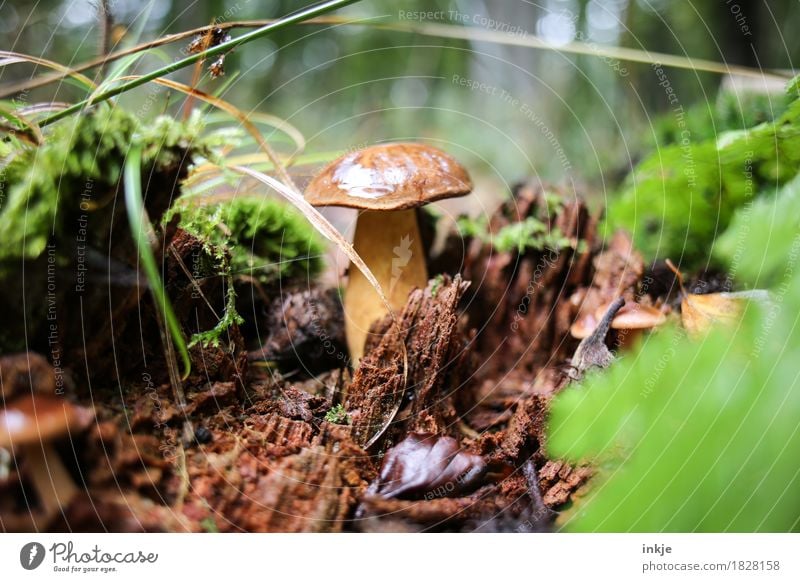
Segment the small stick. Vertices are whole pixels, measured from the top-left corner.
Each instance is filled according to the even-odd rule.
[[[592,367],[607,368],[613,360],[613,355],[605,344],[605,339],[610,329],[612,321],[625,302],[624,297],[618,297],[608,308],[592,333],[581,341],[571,361],[572,369],[569,376],[574,380],[580,380],[588,369]]]

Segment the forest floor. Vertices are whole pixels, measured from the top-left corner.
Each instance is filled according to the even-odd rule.
[[[91,361],[107,361],[86,380],[67,383],[69,400],[93,410],[96,420],[59,450],[82,492],[52,522],[36,525],[57,531],[260,531],[265,532],[356,531],[550,531],[558,527],[558,513],[571,506],[593,473],[590,465],[574,466],[547,454],[546,430],[549,399],[579,378],[570,362],[580,342],[570,334],[570,326],[584,313],[593,313],[619,296],[630,302],[662,304],[673,279],[660,283],[649,274],[627,236],[617,235],[606,249],[596,245],[596,219],[579,199],[563,196],[557,204],[539,186],[523,185],[489,220],[490,232],[532,217],[571,243],[555,249],[545,245],[499,252],[483,240],[452,234],[438,253],[427,258],[432,278],[427,288],[412,292],[396,324],[389,317],[373,326],[374,335],[354,372],[347,365],[341,303],[336,292],[321,286],[282,290],[250,307],[257,321],[233,328],[221,347],[192,348],[193,374],[185,383],[187,405],[183,410],[176,404],[155,325],[141,323],[135,331],[116,332],[114,350],[98,348]],[[173,232],[165,280],[182,319],[203,319],[178,256],[189,262],[194,241],[186,232]],[[3,495],[4,528],[14,514],[26,513],[35,499],[23,479]],[[148,308],[146,299],[137,294],[119,304],[117,317],[141,319]],[[133,342],[149,342],[150,362],[125,361]],[[612,332],[605,340],[610,348],[622,339]]]

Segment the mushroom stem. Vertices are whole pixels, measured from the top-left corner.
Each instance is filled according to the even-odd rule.
[[[415,209],[388,211],[364,211],[358,217],[354,239],[354,249],[362,258],[373,273],[386,294],[392,309],[398,312],[404,307],[410,292],[415,287],[424,287],[427,283],[426,259],[419,229]],[[347,340],[351,358],[355,366],[363,354],[370,326],[376,320],[387,314],[386,307],[376,291],[359,270],[351,268],[344,303]]]
[[[62,462],[57,452],[53,449],[51,443],[45,443],[32,444],[24,448],[25,457],[28,463],[28,470],[31,481],[39,497],[45,523],[49,522],[57,513],[67,506],[77,493],[78,489]]]

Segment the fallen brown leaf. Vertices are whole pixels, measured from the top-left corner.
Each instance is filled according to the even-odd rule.
[[[430,499],[441,497],[454,496],[473,486],[480,477],[485,473],[487,466],[483,458],[479,455],[462,451],[456,439],[445,436],[411,432],[408,437],[387,452],[377,482],[377,493],[385,498],[421,496]]]
[[[716,324],[729,325],[735,324],[740,318],[748,302],[752,301],[763,302],[770,302],[769,292],[765,290],[755,290],[736,292],[724,292],[705,294],[697,294],[687,293],[684,288],[682,275],[668,259],[667,265],[676,273],[683,297],[681,304],[681,320],[684,327],[690,334],[694,336],[703,334]]]

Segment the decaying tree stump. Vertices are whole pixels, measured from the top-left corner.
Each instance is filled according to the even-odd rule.
[[[432,281],[425,290],[415,290],[411,295],[395,326],[389,316],[377,325],[377,330],[384,334],[376,346],[368,346],[347,394],[345,405],[352,417],[354,439],[364,445],[371,445],[381,438],[385,442],[396,441],[399,434],[409,431],[446,434],[454,432],[457,417],[451,396],[471,374],[471,353],[466,348],[468,337],[459,324],[458,304],[469,284],[457,276],[452,280]]]
[[[532,218],[542,222],[550,236],[559,234],[572,245],[515,251],[499,252],[488,242],[475,238],[470,241],[465,259],[464,278],[474,283],[467,307],[471,325],[479,330],[476,342],[476,353],[483,363],[480,372],[481,377],[492,377],[514,370],[532,375],[545,366],[559,364],[570,355],[575,346],[569,339],[568,330],[578,309],[568,300],[572,294],[591,280],[591,262],[597,222],[580,198],[562,196],[560,205],[537,183],[518,186],[514,198],[504,204],[490,218],[488,229],[495,236],[503,227]]]

